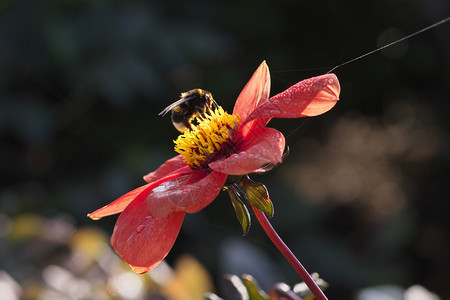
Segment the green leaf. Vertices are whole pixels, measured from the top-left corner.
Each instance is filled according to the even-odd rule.
[[[235,210],[236,216],[241,225],[243,232],[244,237],[248,232],[250,228],[251,224],[251,220],[249,212],[247,208],[241,199],[241,197],[237,191],[232,187],[226,189],[228,193],[230,196],[234,210]]]
[[[246,288],[249,296],[249,300],[268,300],[269,298],[267,294],[262,290],[260,288],[258,284],[254,278],[250,275],[246,274],[242,275],[242,281]]]
[[[273,205],[269,197],[268,192],[265,186],[261,183],[255,182],[251,180],[248,176],[245,176],[238,184],[245,194],[249,202],[258,209],[264,212],[268,217],[272,217],[274,213]]]

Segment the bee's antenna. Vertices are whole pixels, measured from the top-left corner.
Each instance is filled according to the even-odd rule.
[[[164,116],[168,113],[170,112],[177,106],[176,103],[174,103],[170,105],[160,112],[158,115],[163,116]]]
[[[169,107],[166,108],[157,115],[162,116],[164,116],[168,113],[170,109],[167,108]]]

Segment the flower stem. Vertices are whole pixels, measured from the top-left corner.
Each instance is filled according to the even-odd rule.
[[[327,300],[327,298],[323,292],[318,286],[307,271],[279,236],[276,232],[263,212],[256,208],[250,203],[255,214],[259,222],[270,239],[273,243],[288,261],[295,270],[306,284],[317,300]]]

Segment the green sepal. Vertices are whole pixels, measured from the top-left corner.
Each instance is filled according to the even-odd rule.
[[[238,220],[241,225],[243,232],[244,237],[248,232],[251,226],[251,220],[249,212],[247,208],[241,199],[241,197],[238,192],[232,187],[226,189],[229,195]]]
[[[248,293],[249,299],[250,300],[268,300],[269,298],[267,294],[262,290],[260,288],[258,284],[254,278],[251,275],[245,274],[243,275],[242,276],[242,281],[245,286]]]
[[[268,218],[272,217],[274,213],[273,205],[269,197],[268,192],[265,186],[261,183],[255,182],[251,180],[248,176],[245,176],[238,184],[241,189],[246,196],[248,201],[254,206],[261,211],[265,213]]]

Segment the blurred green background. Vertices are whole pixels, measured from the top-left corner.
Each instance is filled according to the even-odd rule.
[[[115,1],[94,0],[24,1],[2,0],[0,5],[0,168],[2,177],[0,193],[0,283],[24,299],[65,299],[102,298],[155,299],[146,292],[135,294],[137,288],[116,292],[110,277],[119,274],[110,264],[120,264],[107,242],[117,217],[93,221],[85,215],[144,183],[141,177],[174,155],[172,141],[178,136],[168,117],[162,118],[157,114],[184,91],[194,88],[208,89],[226,110],[231,111],[238,94],[262,60],[266,60],[272,73],[272,95],[303,79],[325,73],[333,67],[447,17],[450,10],[449,3],[443,0],[399,1]],[[450,161],[449,129],[450,95],[450,27],[448,23],[401,43],[335,70],[341,84],[341,101],[327,114],[312,119],[274,120],[269,124],[286,134],[291,153],[285,163],[269,174],[252,178],[267,185],[275,207],[274,226],[310,272],[317,271],[330,285],[327,294],[330,299],[364,299],[358,291],[369,286],[394,285],[401,289],[419,284],[445,298],[450,297],[450,241],[449,237]],[[249,235],[243,238],[227,195],[223,192],[212,204],[201,212],[186,218],[177,241],[167,259],[170,264],[187,254],[199,261],[211,276],[217,294],[225,296],[222,278],[225,273],[251,273],[266,290],[279,280],[292,285],[299,281],[295,273],[268,241],[255,219]],[[58,280],[65,276],[74,290],[71,295]],[[92,245],[102,240],[101,251]],[[100,285],[106,292],[97,294]]]

